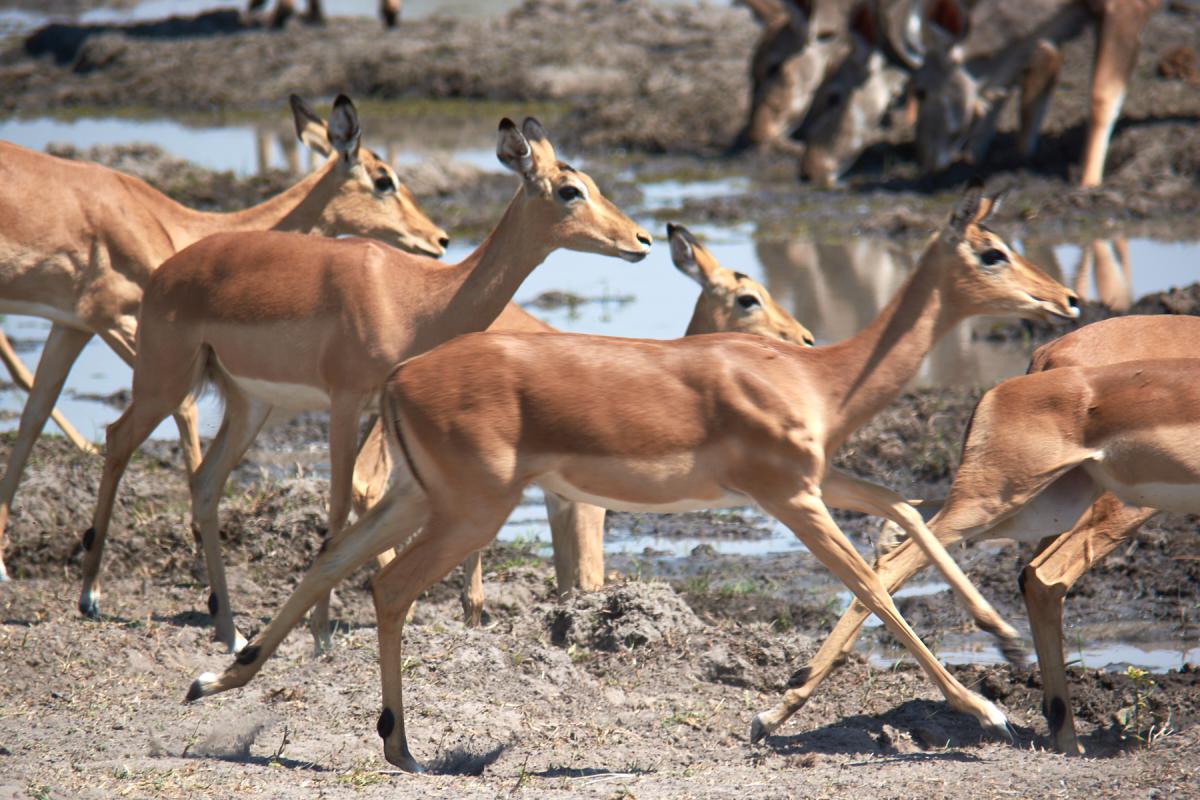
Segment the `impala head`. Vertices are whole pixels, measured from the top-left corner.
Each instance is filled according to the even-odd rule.
[[[973,181],[959,201],[945,226],[931,247],[941,247],[952,264],[946,272],[957,307],[970,313],[1016,313],[1023,316],[1047,319],[1051,317],[1076,318],[1080,315],[1079,297],[1020,255],[1001,237],[986,226],[984,221],[998,207],[1000,196],[984,197],[981,184]]]
[[[853,10],[847,35],[850,48],[829,71],[814,94],[806,117],[796,136],[806,142],[806,148],[801,163],[801,176],[823,186],[830,187],[850,168],[866,146],[879,138],[885,113],[901,100],[906,77],[902,70],[889,64],[879,46],[879,28],[870,3],[862,2]]]
[[[293,94],[290,98],[298,138],[313,151],[327,157],[336,157],[329,177],[340,181],[333,197],[322,211],[319,229],[326,235],[352,234],[372,238],[417,254],[440,257],[449,241],[448,235],[422,212],[408,188],[401,183],[393,168],[377,155],[361,146],[361,129],[354,104],[344,94],[337,97],[328,123],[310,109],[302,99]]]
[[[994,132],[995,120],[1006,93],[986,88],[966,69],[962,42],[969,31],[967,14],[955,0],[939,0],[930,6],[922,27],[925,50],[923,62],[912,78],[910,90],[917,105],[915,141],[919,163],[925,172],[944,170],[961,154],[973,159],[981,156]]]
[[[631,262],[640,261],[650,252],[652,237],[604,197],[588,175],[559,160],[544,128],[534,118],[526,118],[520,129],[506,117],[499,124],[497,154],[500,162],[523,178],[521,212],[537,222],[548,246],[618,257]]]
[[[725,268],[682,226],[671,223],[667,227],[672,260],[680,271],[700,284],[702,291],[687,331],[688,335],[721,332],[737,332],[754,334],[809,346],[815,344],[812,334],[776,303],[762,285],[746,275]]]

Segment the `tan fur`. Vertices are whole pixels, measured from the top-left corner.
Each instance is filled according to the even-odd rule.
[[[279,232],[218,234],[173,255],[152,277],[143,301],[132,403],[108,432],[107,458],[94,520],[95,542],[85,561],[81,604],[95,604],[95,584],[119,480],[131,453],[206,372],[217,380],[225,400],[225,420],[192,481],[193,518],[204,546],[216,605],[217,637],[234,650],[240,643],[232,621],[219,546],[217,506],[226,479],[274,407],[330,409],[331,494],[328,529],[334,536],[348,516],[359,415],[397,362],[464,332],[482,330],[499,315],[525,277],[553,251],[562,248],[639,260],[649,251],[651,238],[601,194],[590,177],[559,162],[539,123],[527,118],[522,131],[507,119],[500,124],[498,156],[522,177],[522,184],[492,234],[459,264],[449,265],[362,239],[333,241]],[[322,642],[328,638],[326,601],[314,616],[314,631]],[[562,199],[567,190],[580,193],[576,198]]]
[[[800,344],[813,344],[812,334],[777,304],[763,286],[747,276],[724,267],[682,226],[668,225],[669,237],[675,265],[702,287],[686,335],[726,332],[750,333]],[[605,509],[565,499],[544,488],[552,538],[558,592],[593,591],[602,587],[604,572],[603,541]],[[392,466],[380,424],[372,425],[356,459],[354,480],[355,510],[360,516],[383,495]],[[478,551],[464,562],[463,608],[468,625],[479,625],[484,601],[481,560]],[[488,330],[492,332],[558,332],[511,302]],[[377,561],[382,568],[392,559],[388,550]],[[746,307],[747,298],[754,298],[754,304]]]
[[[0,217],[6,221],[0,236],[0,312],[44,316],[53,322],[0,489],[0,546],[13,497],[29,453],[54,405],[70,367],[91,336],[99,335],[130,365],[135,360],[137,319],[144,289],[155,270],[169,255],[214,232],[276,229],[329,235],[354,234],[371,236],[415,251],[441,255],[446,235],[419,210],[390,167],[359,146],[356,132],[350,152],[332,156],[319,170],[276,197],[241,212],[219,214],[196,211],[179,205],[137,178],[95,164],[61,159],[0,142]],[[298,136],[332,154],[323,123],[295,96],[293,102]],[[187,400],[177,415],[189,470],[201,460],[193,405]],[[338,119],[349,130],[358,131],[357,115],[347,98]],[[397,191],[385,193],[376,190],[375,181],[386,176]],[[31,213],[29,209],[54,209],[54,213]]]
[[[1180,462],[1169,455],[1172,440],[1186,441],[1179,431],[1195,421],[1195,395],[1192,387],[1175,394],[1178,381],[1127,363],[1149,357],[1200,358],[1200,319],[1180,316],[1137,316],[1116,318],[1088,325],[1036,350],[1030,363],[1029,373],[1044,373],[1034,381],[1005,382],[988,394],[974,416],[950,502],[929,525],[943,545],[1016,535],[1026,538],[1045,537],[1040,555],[1027,567],[1023,583],[1049,710],[1057,699],[1063,711],[1050,735],[1058,750],[1078,754],[1062,651],[1062,602],[1067,589],[1084,571],[1134,533],[1155,511],[1125,504],[1106,492],[1084,511],[1102,490],[1085,470],[1076,469],[1077,458],[1109,447],[1126,434],[1130,443],[1159,426],[1172,429],[1167,442],[1154,444],[1147,438],[1126,453],[1155,451],[1154,458],[1108,459],[1105,468],[1132,483],[1141,480],[1185,481]],[[860,603],[853,603],[805,670],[806,681],[786,693],[783,702],[766,714],[779,725],[806,702],[843,653],[848,653],[869,613]],[[921,549],[906,541],[880,559],[877,570],[892,593],[929,563]],[[1183,379],[1195,373],[1192,364],[1182,364]]]
[[[1020,258],[986,269],[964,243],[987,209],[975,189],[965,196],[945,229],[929,243],[911,280],[877,320],[849,341],[819,349],[739,334],[700,336],[665,342],[554,334],[467,335],[398,366],[385,385],[380,403],[390,447],[404,455],[391,489],[362,519],[333,539],[272,622],[249,645],[242,658],[219,676],[202,675],[188,694],[190,700],[246,684],[309,607],[352,570],[388,547],[402,545],[399,554],[374,580],[384,701],[384,752],[389,761],[404,769],[419,769],[408,748],[404,725],[400,639],[406,612],[417,595],[494,536],[530,481],[542,481],[573,499],[603,497],[608,506],[661,509],[756,502],[793,530],[813,554],[877,614],[917,659],[955,708],[971,714],[992,730],[1007,725],[999,708],[961,686],[930,653],[900,616],[877,577],[836,526],[827,507],[847,507],[891,518],[932,551],[940,550],[917,512],[888,490],[828,468],[838,445],[906,384],[937,337],[966,316],[984,311],[1076,316],[1075,296]],[[979,595],[958,572],[947,577],[957,588]]]

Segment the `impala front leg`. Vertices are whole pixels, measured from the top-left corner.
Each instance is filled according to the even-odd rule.
[[[36,370],[33,387],[23,407],[17,436],[10,451],[3,478],[0,482],[0,579],[8,578],[2,557],[5,531],[11,507],[21,477],[33,448],[53,409],[72,366],[91,337],[92,333],[54,323],[48,336]]]
[[[938,661],[913,631],[896,608],[879,577],[861,557],[837,526],[819,495],[819,491],[803,491],[787,501],[779,502],[756,496],[766,510],[790,528],[816,558],[829,569],[873,613],[880,619],[896,639],[905,646],[939,688],[951,707],[975,717],[986,731],[1003,735],[1012,740],[1007,718],[996,705],[963,687]],[[758,732],[752,727],[751,737]]]
[[[1014,664],[1023,664],[1028,657],[1017,631],[1003,619],[990,603],[984,598],[926,525],[918,512],[898,495],[892,491],[831,468],[822,484],[822,493],[827,505],[882,516],[902,527],[943,575],[956,595],[980,628],[996,637],[1007,660]]]
[[[770,709],[756,715],[752,723],[751,742],[756,742],[775,731],[804,705],[823,681],[852,649],[863,626],[871,613],[860,600],[854,599],[809,663],[799,670],[794,681],[800,684],[788,689],[779,703]],[[887,589],[891,595],[930,563],[924,552],[912,541],[905,541],[876,565],[877,574]],[[939,539],[945,547],[961,539],[956,531]]]

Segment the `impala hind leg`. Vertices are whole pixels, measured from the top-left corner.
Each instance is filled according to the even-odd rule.
[[[329,438],[331,473],[329,511],[327,519],[327,540],[337,537],[344,527],[354,501],[356,455],[362,452],[357,446],[358,422],[365,400],[361,395],[339,395],[334,397],[330,413]],[[314,605],[309,624],[317,652],[328,651],[332,646],[329,616],[330,597],[328,593]]]
[[[602,587],[604,579],[604,561],[603,544],[605,509],[588,504],[568,500],[552,492],[544,491],[545,501],[552,537],[557,586],[560,595],[575,590],[587,592],[596,591]]]
[[[240,651],[246,642],[235,628],[221,551],[218,513],[220,500],[229,475],[251,445],[271,411],[271,406],[247,395],[235,387],[227,386],[224,391],[225,407],[222,425],[190,482],[192,505],[193,525],[203,546],[210,587],[208,607],[215,626],[215,638],[232,652]]]
[[[234,662],[219,676],[207,672],[198,676],[189,689],[185,702],[190,702],[246,684],[259,670],[291,630],[302,621],[306,612],[333,587],[373,557],[394,546],[407,547],[412,545],[429,515],[428,501],[422,489],[410,478],[398,482],[356,523],[342,530],[336,538],[331,539],[276,615],[237,655]]]
[[[858,553],[840,530],[817,493],[803,492],[786,501],[780,502],[758,497],[766,510],[790,528],[816,558],[879,618],[897,640],[903,644],[942,692],[951,707],[975,717],[985,730],[1011,738],[1007,719],[996,705],[963,687],[938,661],[912,630],[897,609],[879,577]],[[759,721],[756,717],[750,738],[762,738],[756,727]]]
[[[1063,604],[1066,593],[1076,580],[1134,534],[1141,525],[1157,513],[1152,509],[1126,506],[1110,494],[1103,494],[1073,529],[1057,538],[1024,569],[1019,580],[1030,620],[1043,684],[1043,708],[1052,742],[1058,751],[1071,755],[1080,754],[1074,723],[1063,650],[1062,631]]]
[[[1140,34],[1149,16],[1159,6],[1159,0],[1107,0],[1101,4],[1101,18],[1097,31],[1091,87],[1091,107],[1084,151],[1081,186],[1085,188],[1096,187],[1102,183],[1105,161],[1112,131],[1124,101],[1128,82],[1137,58]]]
[[[409,751],[406,734],[402,690],[402,634],[409,607],[419,594],[446,575],[471,552],[485,546],[496,534],[516,503],[514,499],[510,505],[486,504],[494,512],[488,520],[476,508],[469,519],[457,514],[452,520],[436,514],[411,546],[399,552],[396,558],[372,580],[378,626],[383,705],[376,730],[383,740],[385,759],[404,771],[419,772],[423,769]]]
[[[33,386],[22,410],[17,437],[10,451],[3,478],[0,482],[0,580],[8,577],[2,558],[5,531],[10,510],[21,477],[33,448],[53,409],[72,366],[93,333],[54,323],[48,336],[36,370]]]

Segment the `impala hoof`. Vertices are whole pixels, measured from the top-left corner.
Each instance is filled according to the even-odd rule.
[[[1015,737],[1015,732],[1004,713],[994,704],[985,700],[984,716],[980,720],[981,726],[989,733],[1005,739],[1011,744]]]
[[[763,714],[758,714],[752,720],[750,732],[750,743],[755,744],[759,743],[774,731],[774,727],[767,724],[763,719]]]
[[[94,620],[99,620],[100,616],[99,605],[97,596],[92,592],[84,592],[80,598],[78,607],[81,614],[85,617]]]
[[[1019,639],[1014,638],[1012,639],[1001,639],[998,643],[1002,653],[1007,661],[1014,666],[1024,666],[1029,661],[1029,654],[1027,650]]]
[[[391,764],[401,770],[413,774],[420,774],[425,772],[424,767],[406,750],[401,751],[400,755],[394,755],[388,752],[388,748],[385,747],[385,759]]]
[[[197,677],[191,685],[184,701],[185,703],[190,703],[203,698],[212,693],[218,679],[216,675],[212,673],[206,672]]]

